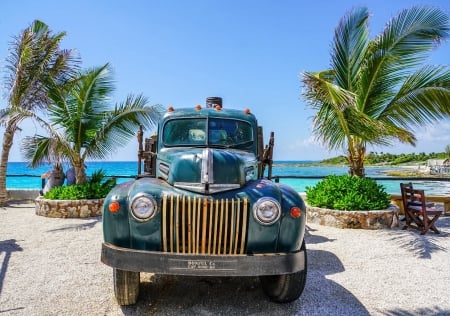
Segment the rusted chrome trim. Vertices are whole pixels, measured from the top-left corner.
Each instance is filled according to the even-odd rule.
[[[178,188],[188,190],[194,192],[205,194],[206,192],[206,188],[205,184],[198,183],[184,182],[176,182],[175,181],[174,186]],[[209,184],[209,188],[208,193],[213,194],[211,193],[215,193],[222,192],[237,189],[241,187],[239,184]]]

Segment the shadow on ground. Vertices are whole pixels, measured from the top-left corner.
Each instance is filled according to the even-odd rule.
[[[33,201],[19,200],[9,200],[8,203],[7,207],[13,209],[28,209],[34,207],[34,203]],[[6,208],[6,206],[1,207],[4,208]]]
[[[448,233],[450,226],[450,217],[442,217],[437,221],[436,226],[441,233],[437,234],[432,231],[427,232],[425,235],[421,235],[419,230],[412,228],[405,230],[400,229],[396,230],[392,230],[389,234],[392,240],[397,243],[401,247],[409,251],[416,256],[423,259],[430,259],[433,254],[439,251],[448,252],[447,248],[440,245],[440,239],[448,238],[450,234]]]
[[[0,264],[1,262],[0,271],[0,296],[2,291],[3,287],[4,280],[6,275],[9,263],[9,261],[11,257],[13,252],[23,251],[23,250],[14,238],[9,240],[6,240],[0,241]]]
[[[54,229],[49,230],[46,232],[50,232],[71,231],[78,231],[90,229],[94,228],[97,224],[101,224],[102,222],[102,217],[100,216],[95,218],[91,217],[86,219],[82,219],[84,223],[71,224],[63,225],[62,227]]]

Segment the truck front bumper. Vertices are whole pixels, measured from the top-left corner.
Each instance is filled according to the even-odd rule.
[[[148,272],[158,274],[185,275],[210,276],[251,276],[287,274],[305,270],[305,252],[301,251],[294,253],[258,254],[252,255],[222,255],[186,254],[178,254],[153,251],[138,250],[120,247],[115,246],[109,243],[102,243],[101,262],[116,269],[139,272]]]

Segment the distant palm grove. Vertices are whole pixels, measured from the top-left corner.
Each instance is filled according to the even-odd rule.
[[[365,163],[368,165],[378,165],[380,164],[395,165],[411,163],[426,163],[430,159],[445,159],[449,157],[447,153],[443,152],[439,153],[432,152],[428,154],[423,152],[419,153],[397,154],[370,152],[366,157]],[[331,158],[320,161],[320,164],[330,164],[334,165],[339,164],[347,164],[347,157],[342,155],[340,156]]]

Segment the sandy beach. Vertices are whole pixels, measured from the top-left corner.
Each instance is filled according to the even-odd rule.
[[[437,225],[442,234],[428,233],[422,237],[417,230],[388,229],[382,230],[351,230],[308,224],[306,237],[308,252],[308,277],[305,291],[299,300],[288,304],[276,304],[269,301],[262,292],[257,278],[206,278],[142,275],[140,299],[136,306],[121,307],[115,302],[112,281],[112,269],[100,263],[100,250],[102,239],[102,218],[76,219],[49,218],[35,215],[34,205],[17,203],[0,211],[0,315],[206,315],[450,315],[450,302],[448,295],[450,234],[450,217],[441,217]]]

